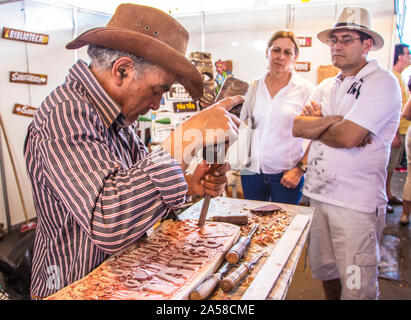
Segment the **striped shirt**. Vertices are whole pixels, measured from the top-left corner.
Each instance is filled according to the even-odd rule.
[[[31,284],[32,296],[45,297],[83,277],[99,265],[103,260],[134,242],[167,213],[184,202],[187,188],[182,169],[166,150],[160,149],[149,154],[143,143],[130,127],[125,126],[125,119],[119,107],[101,86],[84,61],[79,60],[69,71],[64,83],[46,97],[29,127],[24,147],[24,151],[29,178],[31,182],[38,221],[35,240]]]

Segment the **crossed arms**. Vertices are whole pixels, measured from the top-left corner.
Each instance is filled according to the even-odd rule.
[[[332,116],[323,116],[319,105],[312,101],[310,105],[305,106],[301,114],[294,119],[293,129],[292,130],[293,136],[314,140],[318,140],[331,147],[338,148],[347,148],[362,147],[371,142],[371,134],[368,130],[357,124],[338,115]]]

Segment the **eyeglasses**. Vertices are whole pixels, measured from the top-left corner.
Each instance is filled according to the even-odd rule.
[[[346,36],[341,39],[335,38],[337,37],[333,37],[331,38],[326,40],[327,44],[331,47],[335,46],[338,42],[343,46],[347,46],[353,43],[354,40],[359,40],[362,38],[354,38],[350,36]]]

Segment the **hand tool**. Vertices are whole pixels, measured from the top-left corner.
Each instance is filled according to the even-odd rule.
[[[226,78],[215,100],[217,102],[222,99],[228,97],[239,95],[245,95],[248,89],[248,83],[231,76]],[[228,148],[228,143],[220,143],[213,146],[203,148],[203,157],[209,164],[211,159],[213,159],[211,172],[217,168],[219,164],[223,164],[225,160],[225,156]],[[210,195],[206,194],[202,207],[198,223],[199,227],[203,225],[206,219],[207,214],[211,197]],[[230,112],[238,117],[239,117],[243,103],[238,105],[231,108]]]
[[[0,116],[0,125],[6,144],[7,149],[9,154],[10,160],[12,167],[20,199],[22,206],[25,219],[25,224],[22,225],[20,229],[20,234],[21,236],[25,233],[30,231],[36,229],[37,225],[38,224],[34,221],[29,221],[28,215],[23,196],[23,194],[18,177],[15,162],[12,153],[11,149],[4,125],[1,115]],[[5,184],[2,188],[6,188]],[[4,199],[4,201],[8,201],[8,199]],[[7,231],[10,232],[10,230]]]
[[[210,276],[205,280],[195,289],[191,292],[189,296],[191,300],[203,300],[210,296],[211,294],[218,285],[226,273],[231,269],[231,265],[227,262],[223,264],[223,265],[218,271]]]
[[[261,258],[261,257],[265,255],[266,251],[264,250],[254,256],[252,260],[249,262],[245,262],[243,263],[236,269],[221,280],[220,286],[223,291],[223,292],[227,292],[231,290],[237,286],[244,278],[254,267]]]
[[[248,215],[244,214],[240,215],[234,214],[233,215],[217,216],[210,217],[209,221],[224,222],[229,223],[237,225],[247,225],[248,223]]]
[[[237,242],[227,253],[225,257],[226,260],[231,264],[236,264],[241,258],[248,247],[250,246],[252,237],[259,226],[259,224],[255,224],[247,236],[244,236],[240,238]]]

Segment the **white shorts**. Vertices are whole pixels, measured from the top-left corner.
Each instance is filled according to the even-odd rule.
[[[309,260],[313,278],[325,281],[329,280],[340,279],[342,288],[342,294],[341,299],[378,299],[379,294],[378,283],[378,264],[380,260],[379,244],[385,223],[385,211],[381,210],[371,213],[367,213],[332,205],[311,199],[310,206],[315,208],[313,219],[310,230],[309,251]]]

